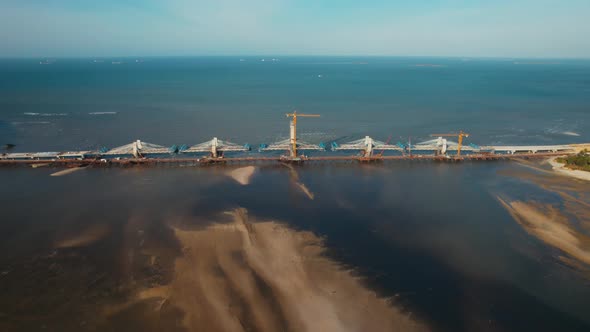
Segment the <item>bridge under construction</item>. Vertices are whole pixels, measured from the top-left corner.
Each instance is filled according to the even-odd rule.
[[[462,140],[470,135],[461,131],[456,134],[432,134],[432,139],[416,143],[409,142],[391,144],[389,139],[385,142],[367,136],[341,145],[336,142],[312,144],[297,139],[297,117],[320,117],[315,114],[299,114],[295,112],[286,114],[290,119],[290,138],[270,144],[259,144],[257,153],[252,153],[252,147],[248,144],[241,145],[214,137],[210,140],[196,145],[174,145],[169,147],[137,140],[125,145],[109,149],[103,148],[96,150],[56,152],[5,152],[0,155],[0,165],[37,165],[50,164],[67,166],[96,165],[141,165],[166,164],[188,164],[193,165],[227,163],[292,162],[292,163],[313,162],[344,162],[348,161],[369,162],[401,160],[433,160],[454,162],[464,160],[490,160],[524,158],[539,158],[571,154],[590,148],[590,144],[540,145],[497,145],[479,146],[472,143],[465,145]],[[273,151],[285,151],[283,155],[271,157]],[[314,152],[331,151],[331,154],[309,155]],[[446,137],[457,137],[457,142],[452,141]]]

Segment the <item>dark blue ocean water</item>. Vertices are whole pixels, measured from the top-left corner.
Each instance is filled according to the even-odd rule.
[[[301,137],[311,142],[352,139],[368,135],[381,140],[407,141],[411,135],[415,141],[426,140],[430,134],[463,130],[472,134],[470,141],[479,145],[513,143],[547,144],[590,141],[590,61],[495,60],[428,58],[396,58],[292,57],[263,61],[259,58],[203,57],[195,58],[99,59],[59,59],[46,66],[37,60],[0,60],[0,142],[14,143],[22,150],[92,148],[100,146],[115,147],[137,139],[164,145],[200,143],[214,136],[240,143],[268,143],[288,136],[288,122],[283,113],[294,111],[322,114],[321,119],[304,119],[300,124]]]
[[[15,330],[91,330],[90,316],[126,297],[117,292],[129,282],[123,261],[130,256],[129,245],[141,230],[153,247],[168,247],[168,265],[178,255],[166,225],[178,215],[189,216],[205,225],[222,212],[242,206],[258,219],[282,221],[293,229],[311,231],[325,239],[328,256],[353,271],[381,296],[390,297],[406,312],[436,331],[589,331],[590,277],[586,264],[569,264],[561,258],[568,255],[526,232],[502,206],[496,197],[554,205],[564,213],[576,235],[588,236],[589,214],[569,209],[590,197],[590,188],[582,182],[548,175],[540,164],[524,165],[507,162],[443,164],[439,163],[403,162],[380,165],[333,164],[296,167],[299,180],[316,196],[311,201],[293,183],[293,172],[284,166],[261,166],[248,186],[240,186],[225,174],[232,168],[219,167],[102,169],[91,168],[62,177],[49,177],[56,169],[0,168],[0,328]],[[122,145],[136,139],[164,145],[200,143],[214,136],[240,143],[269,143],[288,136],[288,123],[284,113],[294,110],[323,115],[319,118],[300,120],[299,135],[311,143],[352,140],[368,134],[380,140],[427,140],[430,133],[468,131],[474,144],[549,144],[590,142],[590,61],[493,60],[425,58],[281,58],[277,60],[226,58],[150,58],[140,59],[59,59],[46,66],[35,60],[0,60],[0,143],[14,143],[20,151],[80,149]],[[108,236],[86,247],[57,251],[53,243],[62,235],[98,224],[108,226]],[[137,330],[144,315],[129,314]],[[133,271],[135,279],[146,271]]]

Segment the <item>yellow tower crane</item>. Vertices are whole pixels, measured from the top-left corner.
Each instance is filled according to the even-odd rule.
[[[458,143],[457,152],[457,156],[460,156],[461,152],[462,144],[464,136],[465,137],[469,137],[470,134],[460,131],[457,135],[456,133],[450,134],[432,134],[429,136],[434,137],[458,137]]]
[[[296,158],[297,156],[297,144],[296,133],[297,117],[320,117],[320,115],[316,114],[298,114],[296,110],[292,113],[287,113],[286,116],[292,118],[291,122],[290,131],[290,142],[292,146],[291,157]]]

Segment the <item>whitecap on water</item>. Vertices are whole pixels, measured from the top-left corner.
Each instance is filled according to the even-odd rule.
[[[39,124],[50,124],[50,122],[48,121],[26,121],[24,122],[13,122],[10,124],[15,125],[23,125],[34,124],[32,125]]]
[[[65,113],[39,113],[29,112],[25,112],[22,114],[29,116],[44,116],[48,117],[55,116],[66,116],[69,114]]]
[[[562,132],[561,134],[569,136],[580,136],[580,134],[572,131],[564,131],[566,132]]]
[[[92,115],[114,115],[118,113],[116,112],[110,111],[107,111],[103,112],[90,112],[87,114]]]

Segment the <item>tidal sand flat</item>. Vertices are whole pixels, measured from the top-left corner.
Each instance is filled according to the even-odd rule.
[[[238,168],[229,172],[228,175],[234,179],[237,182],[242,185],[248,185],[250,182],[251,178],[255,172],[256,171],[256,167],[252,166],[246,166],[248,167],[244,167]]]
[[[313,192],[311,192],[309,188],[302,182],[300,180],[299,173],[298,175],[297,171],[292,165],[288,164],[282,164],[285,166],[290,169],[289,170],[289,171],[291,182],[296,188],[308,198],[311,200],[313,200],[315,196]]]
[[[580,233],[568,222],[568,218],[552,206],[546,206],[539,204],[522,202],[518,201],[508,202],[498,197],[498,199],[520,225],[530,234],[538,238],[549,245],[564,252],[586,264],[590,264],[590,237]]]
[[[87,167],[73,167],[75,168],[70,168],[59,171],[51,174],[50,176],[52,176],[57,177],[66,175],[82,170],[86,168]]]
[[[85,229],[75,234],[70,234],[59,237],[55,244],[55,248],[66,248],[81,247],[89,245],[98,241],[107,236],[110,230],[108,226],[104,224],[94,224],[96,225],[91,225]]]
[[[304,183],[298,182],[294,182],[294,185],[311,200],[313,200],[315,196]]]
[[[246,209],[237,209],[231,212],[232,222],[224,224],[214,224],[199,230],[188,230],[173,226],[174,233],[182,247],[182,255],[174,262],[174,276],[170,284],[141,290],[137,295],[136,301],[155,301],[154,311],[158,311],[165,305],[175,306],[183,312],[182,325],[192,331],[427,331],[426,326],[412,319],[386,299],[378,297],[376,293],[364,287],[361,281],[337,263],[325,257],[322,240],[312,233],[305,231],[295,231],[280,223],[272,221],[255,221],[249,218]]]
[[[503,172],[502,174],[521,179],[543,190],[545,194],[556,195],[560,200],[560,204],[538,201],[533,198],[525,197],[518,199],[506,199],[503,194],[495,197],[513,218],[526,232],[542,241],[551,247],[565,253],[558,258],[570,266],[587,270],[590,263],[590,199],[586,183],[571,177],[556,176],[554,172],[543,169],[533,163],[523,163],[522,165],[533,172],[523,172],[519,171]],[[549,160],[550,165],[554,166],[555,161]]]

